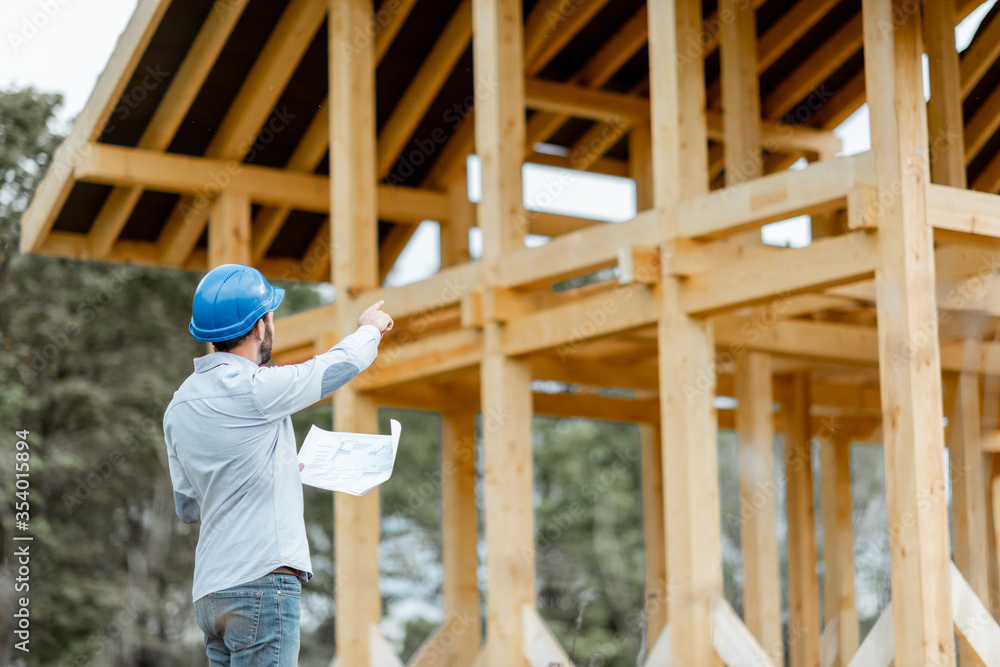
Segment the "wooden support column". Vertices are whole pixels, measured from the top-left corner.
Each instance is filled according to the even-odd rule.
[[[442,414],[442,475],[444,594],[445,619],[458,619],[451,627],[452,636],[446,645],[451,653],[449,666],[472,665],[480,644],[479,594],[477,584],[477,525],[475,491],[475,443],[476,437],[474,414]]]
[[[370,665],[369,634],[372,627],[377,628],[381,617],[381,599],[379,591],[378,549],[380,533],[380,491],[376,489],[360,497],[339,493],[334,493],[335,546],[336,654],[340,665]],[[334,429],[340,431],[370,433],[378,433],[377,406],[373,399],[357,392],[347,385],[334,393]],[[326,350],[335,345],[340,337],[330,336],[327,340]]]
[[[352,296],[379,285],[378,260],[376,149],[374,73],[375,67],[373,41],[359,47],[355,43],[355,29],[364,31],[372,18],[373,0],[329,0],[329,89],[331,189],[331,254],[337,291]]]
[[[720,15],[728,18],[723,19],[720,45],[723,124],[726,186],[733,185],[759,177],[763,169],[761,129],[761,108],[758,76],[755,7],[753,3],[742,0],[719,0]]]
[[[502,343],[503,324],[497,319],[491,298],[484,299],[483,355],[481,365],[481,390],[485,479],[485,529],[488,573],[486,658],[488,667],[525,667],[527,663],[523,655],[523,607],[536,605],[534,552],[533,475],[531,444],[532,397],[530,387],[532,377],[530,363],[504,355]],[[496,82],[496,89],[476,99],[475,143],[482,167],[482,199],[476,210],[483,237],[483,273],[488,287],[496,284],[501,255],[522,246],[527,222],[522,205],[521,166],[525,134],[522,15],[520,0],[473,0],[474,70],[476,80]]]
[[[637,212],[647,210],[653,207],[652,179],[651,130],[649,125],[644,122],[639,122],[630,129],[628,137],[629,145],[629,167],[630,175],[636,183],[636,190]]]
[[[737,359],[736,380],[736,425],[739,441],[740,519],[744,570],[744,621],[761,645],[777,664],[783,663],[782,621],[776,519],[776,492],[774,459],[773,394],[769,355],[761,352],[746,352]]]
[[[209,213],[209,240],[208,261],[209,269],[227,263],[251,264],[250,253],[250,202],[246,194],[226,190],[212,203]]]
[[[836,622],[837,644],[837,657],[830,667],[846,667],[859,647],[859,629],[855,598],[855,581],[852,500],[850,478],[850,438],[842,433],[836,433],[829,439],[822,439],[820,445],[821,506],[824,540],[823,556],[824,562],[824,622],[827,627]]]
[[[990,523],[988,527],[990,543],[991,568],[1000,574],[1000,521],[1000,454],[995,453],[990,456],[991,462],[987,487],[987,495],[990,513]],[[990,607],[994,617],[1000,621],[1000,581],[994,580],[994,593],[991,597],[991,603]],[[1000,433],[993,433],[991,437],[1000,440]]]
[[[887,202],[878,209],[879,266],[876,277],[881,396],[884,430],[895,658],[898,664],[954,665],[954,633],[951,609],[950,557],[943,459],[942,396],[932,229],[927,218],[926,193],[929,177],[926,107],[922,93],[920,5],[903,0],[863,0],[865,69],[879,202]]]
[[[953,403],[948,407],[949,423],[947,430],[952,492],[952,517],[954,552],[954,562],[972,588],[984,603],[990,604],[987,560],[989,527],[987,526],[982,461],[982,440],[978,374],[971,372],[959,373]],[[959,653],[961,665],[981,664],[963,639]]]
[[[440,226],[441,242],[441,268],[470,261],[469,246],[469,232],[476,222],[476,205],[468,199],[468,185],[466,172],[463,168],[461,176],[448,185],[449,219]]]
[[[639,430],[644,540],[645,554],[645,597],[647,650],[651,651],[667,622],[667,584],[664,548],[666,538],[665,531],[663,496],[661,435],[658,426],[640,423]]]
[[[782,383],[779,398],[784,413],[783,428],[785,451],[785,470],[787,483],[788,544],[789,628],[789,643],[790,663],[791,667],[814,667],[820,663],[820,618],[811,451],[810,408],[808,377],[803,373],[797,373],[786,383]]]
[[[931,96],[928,102],[928,131],[930,142],[931,181],[935,183],[962,188],[967,187],[966,179],[964,129],[959,58],[956,48],[954,31],[956,23],[955,0],[937,0],[923,4],[924,19],[923,24],[924,42],[929,61]]]
[[[712,647],[711,609],[714,600],[722,595],[722,581],[717,453],[717,422],[714,405],[716,375],[713,328],[709,320],[688,317],[681,304],[678,279],[666,273],[661,281],[661,312],[657,332],[665,515],[670,537],[666,541],[666,562],[671,584],[668,606],[671,664],[699,667],[721,664]],[[692,57],[679,46],[697,44],[702,28],[701,0],[650,0],[648,4],[649,28],[651,122],[654,206],[665,242],[678,237],[677,205],[685,198],[693,198],[708,192],[704,67],[700,53]]]
[[[357,317],[368,304],[355,302],[352,297],[365,289],[375,287],[378,281],[377,226],[377,197],[375,171],[374,43],[359,46],[354,42],[356,30],[363,30],[370,20],[373,8],[372,0],[329,0],[329,35],[330,195],[331,273],[337,292],[335,311],[340,335],[355,331]],[[369,636],[381,619],[378,552],[380,529],[380,497],[377,489],[359,497],[337,493],[334,497],[336,578],[336,629],[337,655],[340,665],[370,665]],[[377,405],[349,384],[334,393],[334,425],[336,430],[377,433]]]

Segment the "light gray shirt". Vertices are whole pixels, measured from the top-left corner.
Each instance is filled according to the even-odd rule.
[[[376,358],[381,334],[375,326],[364,325],[328,351],[300,364],[264,367],[230,352],[214,352],[194,360],[195,370],[176,391],[164,415],[163,425],[177,514],[185,522],[202,524],[196,549],[192,599],[259,578],[283,565],[300,570],[303,582],[313,577],[303,514],[303,492],[297,460],[296,441],[290,415],[326,397],[367,368]]]

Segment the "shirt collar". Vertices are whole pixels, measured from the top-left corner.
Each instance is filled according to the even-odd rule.
[[[248,368],[257,369],[259,365],[246,358],[236,354],[228,352],[213,352],[204,356],[194,359],[195,373],[201,373],[210,370],[220,365],[230,364],[239,366],[242,365]]]

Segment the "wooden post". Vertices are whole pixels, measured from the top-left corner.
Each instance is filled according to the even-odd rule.
[[[739,441],[740,517],[744,572],[744,617],[746,625],[777,664],[783,662],[782,622],[776,519],[776,494],[774,458],[773,395],[769,355],[761,352],[746,352],[737,359],[736,382],[736,425]]]
[[[339,493],[334,494],[336,576],[335,580],[337,657],[340,665],[370,665],[369,632],[372,627],[377,627],[381,617],[381,599],[378,586],[379,580],[378,549],[380,533],[380,492],[376,489],[360,497]],[[352,389],[348,385],[334,393],[334,428],[339,431],[378,433],[377,406],[372,399]],[[334,337],[329,337],[327,349],[337,343]]]
[[[649,125],[643,121],[635,125],[630,129],[628,137],[629,144],[629,167],[630,175],[636,183],[636,189],[637,211],[644,211],[653,207],[652,181],[651,130]]]
[[[225,190],[212,204],[209,213],[209,240],[208,263],[210,268],[229,263],[250,264],[250,203],[246,194]]]
[[[480,643],[479,593],[477,583],[477,525],[475,491],[475,423],[473,414],[444,414],[442,418],[442,516],[445,619],[457,618],[458,622],[452,626],[452,635],[447,644],[451,653],[451,665],[472,665]]]
[[[449,201],[449,220],[441,226],[441,268],[470,261],[469,246],[469,231],[476,221],[476,205],[468,199],[468,185],[466,172],[463,168],[460,177],[451,182],[447,189]]]
[[[989,529],[987,525],[982,462],[982,434],[981,429],[978,374],[970,371],[959,374],[953,400],[948,408],[949,424],[947,429],[952,493],[952,520],[955,564],[981,600],[988,604],[990,600],[987,558]],[[958,646],[961,665],[981,664],[963,639]]]
[[[757,60],[758,51],[756,33],[755,4],[744,0],[719,0],[719,15],[723,17],[720,44],[724,147],[726,186],[733,185],[759,177],[763,169],[761,129],[761,110]]]
[[[640,423],[639,430],[644,540],[646,577],[645,582],[646,636],[647,649],[651,651],[667,622],[667,584],[664,548],[666,542],[663,497],[661,435],[658,426]]]
[[[330,193],[331,274],[337,290],[336,319],[341,334],[353,331],[364,304],[355,303],[351,297],[378,284],[377,229],[377,198],[375,173],[374,44],[355,45],[355,30],[363,30],[371,19],[372,0],[329,0],[329,58]],[[337,657],[341,665],[370,665],[369,634],[381,620],[378,553],[380,530],[380,501],[378,489],[360,497],[335,494],[336,620]],[[334,393],[334,425],[337,430],[374,433],[378,429],[376,404],[349,384]],[[336,342],[331,336],[330,346]]]
[[[990,456],[991,462],[987,487],[987,495],[989,507],[990,521],[988,532],[990,542],[991,568],[1000,574],[1000,562],[998,558],[1000,554],[1000,455],[995,453]],[[995,590],[991,598],[990,608],[995,617],[1000,621],[1000,590]],[[1000,589],[1000,582],[994,578],[994,585],[996,589]],[[994,433],[993,437],[1000,440],[1000,434]]]
[[[664,488],[665,522],[670,531],[666,546],[666,562],[671,584],[668,599],[672,664],[698,667],[720,664],[713,649],[710,613],[715,596],[722,596],[722,580],[717,465],[717,423],[714,406],[715,388],[714,337],[710,321],[688,317],[681,304],[678,279],[666,273],[661,283],[662,308],[657,333]],[[705,121],[704,66],[700,51],[692,56],[687,46],[697,44],[702,28],[702,10],[700,0],[652,0],[648,2],[654,207],[666,241],[677,238],[676,206],[683,198],[693,198],[708,191],[707,146]]]
[[[881,391],[884,431],[895,658],[898,664],[954,665],[954,634],[951,610],[950,560],[943,458],[942,396],[932,231],[927,218],[926,194],[929,178],[926,108],[922,91],[920,5],[903,0],[863,0],[863,13],[866,87],[868,94],[878,194],[879,267],[876,276]]]
[[[370,22],[373,9],[372,0],[329,0],[329,97],[331,221],[331,254],[338,293],[353,295],[378,286],[378,263],[376,149],[374,76],[375,72],[373,39],[362,45],[355,44],[356,30],[364,32]]]
[[[930,146],[931,179],[935,183],[962,188],[967,187],[965,162],[964,129],[959,58],[955,44],[954,28],[957,23],[955,13],[955,0],[937,0],[923,4],[924,19],[923,26],[924,41],[929,61],[931,96],[928,102],[928,127]]]
[[[791,667],[814,667],[820,663],[820,618],[811,451],[810,408],[808,377],[803,373],[796,373],[788,383],[783,383],[779,398],[784,413],[783,428],[785,451],[785,468],[787,484],[789,620],[789,649]]]
[[[834,433],[832,438],[820,440],[821,507],[824,539],[824,612],[825,626],[837,622],[837,658],[831,667],[846,667],[859,647],[859,630],[855,599],[855,582],[852,501],[850,479],[850,438],[842,433]]]
[[[485,478],[485,528],[489,585],[487,592],[487,635],[486,654],[488,667],[524,667],[522,621],[524,605],[535,607],[534,521],[532,497],[533,483],[531,441],[532,397],[530,387],[532,377],[529,362],[506,357],[502,348],[502,324],[497,318],[492,298],[484,299],[483,350],[481,376]],[[521,165],[525,133],[522,17],[520,0],[474,0],[473,8],[475,80],[495,82],[497,87],[476,98],[475,143],[482,167],[482,197],[476,213],[483,236],[483,270],[487,285],[495,284],[501,253],[522,246],[527,224],[522,204]]]

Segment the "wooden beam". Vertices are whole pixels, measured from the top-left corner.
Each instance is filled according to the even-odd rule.
[[[790,666],[795,667],[806,667],[818,665],[820,660],[820,602],[818,581],[811,448],[810,412],[811,402],[808,379],[806,373],[796,373],[787,381],[779,385],[778,395],[783,416],[782,429],[785,451],[785,474],[787,481],[788,542],[789,636]]]
[[[826,627],[836,624],[836,658],[829,667],[846,667],[859,646],[859,630],[855,598],[855,577],[852,499],[850,479],[850,439],[847,433],[835,432],[820,441],[821,508],[823,529],[824,591],[824,615]]]
[[[846,60],[863,46],[862,27],[862,14],[859,12],[850,19],[818,48],[814,50],[787,76],[767,93],[762,102],[762,111],[765,118],[775,119],[783,116],[805,98]]]
[[[209,269],[227,263],[250,264],[250,202],[244,193],[224,192],[212,205],[209,215],[209,241],[208,257]]]
[[[445,614],[447,618],[461,619],[463,623],[452,632],[452,641],[443,645],[454,665],[471,664],[480,645],[479,593],[477,582],[477,552],[478,538],[475,493],[476,474],[475,465],[476,430],[474,412],[462,414],[442,414],[442,516]]]
[[[827,211],[845,206],[848,192],[858,186],[871,184],[873,180],[873,161],[870,152],[852,156],[817,162],[801,170],[779,172],[704,195],[682,204],[680,215],[680,235],[695,238],[714,238],[747,230],[768,223],[799,215]]]
[[[315,212],[328,212],[330,203],[330,180],[326,176],[205,158],[194,157],[100,144],[94,144],[76,167],[75,174],[80,181],[118,185],[136,185],[151,189],[194,196],[192,210],[207,210],[212,199],[225,189],[246,193],[254,203]],[[381,184],[376,187],[379,217],[399,223],[415,225],[425,219],[447,221],[450,214],[448,195],[442,191]]]
[[[60,144],[52,158],[51,164],[21,221],[20,248],[22,252],[33,252],[39,247],[51,229],[74,184],[72,175],[78,161],[86,155],[87,147],[97,140],[118,102],[170,3],[170,0],[152,0],[138,4],[83,109],[75,118],[72,130]]]
[[[645,555],[645,585],[644,606],[646,614],[646,643],[648,651],[652,651],[667,622],[667,577],[664,547],[666,541],[664,513],[662,471],[663,467],[661,446],[662,438],[658,425],[640,424],[638,428],[639,432],[640,462],[642,497],[643,532]],[[654,413],[658,418],[658,413],[654,408]]]
[[[525,103],[530,108],[581,118],[612,123],[621,122],[632,123],[646,119],[649,113],[649,101],[639,97],[593,89],[580,86],[537,79],[530,79],[525,82]]]
[[[375,17],[381,27],[381,29],[375,37],[375,52],[374,57],[376,67],[380,64],[397,36],[417,0],[382,0]]]
[[[642,6],[603,44],[575,74],[568,79],[567,83],[593,88],[600,88],[630,59],[646,44],[648,23],[646,6]],[[528,121],[526,131],[526,149],[530,149],[538,142],[546,140],[570,118],[566,115],[543,112],[537,112]]]
[[[614,265],[617,260],[618,247],[655,244],[659,236],[656,217],[651,213],[643,213],[631,221],[620,223],[605,223],[563,235],[538,248],[518,249],[504,254],[497,279],[497,286],[512,288],[526,288],[552,283]]]
[[[983,469],[979,377],[977,373],[965,372],[958,375],[956,389],[945,408],[950,420],[945,431],[949,455],[949,469],[952,485],[952,520],[955,564],[978,597],[985,602],[990,601],[987,560],[988,528],[986,518]],[[959,644],[959,658],[963,664],[979,664],[965,641]]]
[[[384,178],[391,169],[461,56],[467,49],[472,36],[471,0],[462,0],[450,19],[441,32],[431,51],[424,60],[379,135],[376,171],[380,178]]]
[[[665,546],[667,570],[676,586],[667,600],[670,623],[670,657],[673,663],[690,667],[707,667],[718,663],[713,646],[712,612],[714,601],[722,596],[722,584],[716,444],[717,424],[714,407],[714,338],[710,321],[691,318],[682,310],[678,279],[666,276],[661,286],[661,315],[656,329],[660,395],[665,520],[670,532]],[[704,64],[701,57],[685,58],[681,45],[696,44],[702,25],[702,9],[700,0],[648,0],[654,212],[664,240],[668,242],[679,237],[677,203],[707,191],[707,161],[704,116]]]
[[[350,613],[336,614],[336,653],[341,665],[375,664],[370,651],[369,633],[372,629],[376,629],[382,614],[378,583],[379,579],[378,549],[380,521],[380,493],[377,489],[359,497],[338,493],[334,494],[336,581],[337,605],[343,609],[349,609]],[[349,387],[344,387],[334,393],[334,426],[336,430],[348,432],[378,433],[377,406],[372,398],[363,395]],[[337,342],[332,339],[327,339],[330,348]]]
[[[759,130],[763,147],[770,151],[789,151],[794,150],[815,152],[831,156],[840,151],[842,147],[841,141],[832,131],[820,130],[806,126],[798,126],[778,121],[761,120]],[[706,113],[707,135],[711,141],[724,142],[723,116],[719,112],[709,111]]]
[[[937,320],[933,255],[933,236],[926,212],[926,191],[929,181],[927,120],[922,88],[921,59],[922,50],[920,10],[901,1],[863,0],[866,78],[879,197],[886,196],[892,204],[878,210],[880,266],[877,275],[878,328],[890,534],[890,552],[895,655],[898,663],[955,665],[951,607],[949,546],[943,460],[941,357],[934,325]]]
[[[629,163],[630,177],[636,182],[636,211],[645,211],[653,207],[652,178],[651,133],[649,123],[638,123],[632,127],[629,133]]]
[[[963,117],[959,59],[955,44],[955,0],[941,0],[926,4],[923,25],[924,41],[929,61],[931,97],[928,103],[928,132],[930,139],[931,182],[962,188],[966,187],[965,157],[963,147]]]
[[[285,164],[285,170],[313,173],[328,153],[329,147],[329,98],[326,98],[321,104],[292,155]],[[253,220],[252,245],[253,259],[258,260],[266,255],[267,251],[292,211],[292,206],[285,205],[276,207],[262,206]],[[329,230],[327,230],[327,240],[329,237]]]
[[[535,5],[524,27],[524,53],[523,62],[527,64],[526,73],[529,77],[535,75],[562,50],[565,45],[588,24],[593,17],[607,4],[609,0],[545,0]]]
[[[378,234],[378,200],[376,191],[375,69],[373,45],[369,44],[353,53],[337,48],[338,43],[349,43],[356,29],[363,30],[372,12],[371,0],[329,0],[329,84],[330,170],[334,177],[330,179],[332,270],[336,287],[345,294],[354,296],[379,285]]]
[[[532,613],[536,604],[531,427],[532,404],[530,363],[509,358],[502,346],[503,325],[496,320],[491,298],[484,301],[480,378],[481,408],[484,417],[485,533],[489,556],[487,563],[490,588],[487,598],[487,659],[490,667],[525,667],[525,656],[519,649],[529,637],[523,624],[525,613]],[[524,139],[524,63],[521,0],[473,0],[474,78],[496,83],[502,94],[489,94],[476,99],[475,142],[482,166],[482,197],[476,213],[483,238],[482,264],[487,285],[495,284],[501,256],[522,245],[526,231],[521,176]]]
[[[994,194],[936,185],[930,185],[926,193],[928,213],[936,229],[945,229],[970,234],[1000,238],[1000,214],[996,208],[1000,198]]]
[[[776,500],[775,471],[773,454],[774,430],[772,381],[768,354],[748,351],[737,359],[736,386],[736,424],[739,444],[740,510],[739,519],[744,571],[743,602],[745,623],[774,662],[783,664],[782,618],[776,520]]]
[[[326,5],[309,0],[292,0],[265,44],[204,153],[207,158],[230,160],[240,163],[254,144],[246,138],[256,136],[262,128],[305,52],[326,16]],[[194,248],[204,229],[207,207],[195,207],[190,196],[185,196],[176,204],[160,234],[159,241],[163,249],[162,264],[169,266],[180,266]],[[276,123],[284,122],[275,116]]]
[[[599,293],[589,297],[584,297],[567,304],[527,314],[507,323],[502,335],[502,347],[507,355],[519,355],[553,347],[563,355],[568,354],[587,339],[652,323],[657,319],[661,305],[659,291],[640,284],[635,284],[620,288],[611,294]]]
[[[789,9],[755,41],[756,61],[756,70],[758,75],[763,73],[836,5],[839,0],[798,0],[800,1]],[[720,100],[721,82],[719,78],[709,84],[707,91],[708,108],[717,108]]]
[[[985,29],[980,28],[981,32],[961,55],[960,72],[961,95],[963,100],[969,95],[1000,55],[1000,21],[995,17],[986,24]]]
[[[527,230],[522,201],[521,167],[524,138],[524,88],[520,9],[504,3],[503,11],[476,1],[474,5],[474,20],[476,28],[475,57],[477,78],[496,82],[504,93],[488,95],[478,101],[475,119],[475,140],[482,167],[482,198],[477,210],[479,226],[483,233],[484,260],[493,272],[501,253],[521,246]]]
[[[206,18],[183,60],[136,146],[143,149],[163,152],[169,145],[247,4],[247,0],[217,0]],[[94,221],[88,234],[92,257],[106,258],[144,191],[142,187],[116,187],[111,192]]]
[[[733,185],[760,177],[763,167],[760,125],[761,109],[757,62],[756,23],[754,7],[743,0],[720,0],[719,9],[721,14],[731,19],[723,25],[720,44],[722,93],[724,102],[723,119],[726,185]],[[760,233],[753,234],[760,243]]]
[[[448,188],[449,217],[447,221],[441,224],[441,267],[446,267],[470,261],[469,240],[469,234],[476,221],[476,205],[469,200],[467,179],[464,173],[462,177],[454,181]]]
[[[821,239],[802,249],[781,252],[780,261],[769,255],[748,259],[727,267],[722,267],[692,276],[686,280],[681,290],[682,304],[686,311],[693,314],[710,314],[740,306],[772,300],[778,295],[788,296],[829,285],[867,279],[873,277],[878,261],[878,244],[876,239],[865,232],[854,232],[850,234]]]
[[[364,289],[375,287],[378,274],[377,235],[377,196],[375,172],[374,43],[353,44],[354,35],[369,23],[373,9],[372,0],[329,0],[323,8],[329,12],[328,28],[330,161],[329,198],[331,273],[337,292],[334,321],[344,331],[352,331],[362,307],[351,298]],[[378,489],[358,498],[335,493],[335,556],[337,564],[337,607],[351,612],[336,614],[336,653],[342,666],[375,664],[368,637],[377,631],[382,614],[378,583],[379,576],[380,498]],[[356,380],[334,393],[334,428],[343,431],[372,433],[378,430],[377,405],[372,398],[361,393],[363,385]],[[353,51],[340,48],[347,43],[357,46]],[[380,356],[386,353],[383,344]]]

